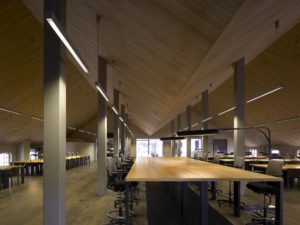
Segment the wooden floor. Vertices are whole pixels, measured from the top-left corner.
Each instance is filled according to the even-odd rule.
[[[67,171],[67,225],[103,225],[109,222],[108,221],[106,214],[108,210],[113,208],[113,201],[115,198],[115,193],[109,190],[107,195],[103,197],[96,196],[96,163],[90,163],[92,165],[80,167]],[[43,205],[42,201],[43,195],[43,181],[42,177],[26,177],[25,184],[13,187],[13,188],[0,191],[0,225],[43,225]],[[145,221],[146,208],[145,207],[145,200],[141,200],[138,207],[134,210],[137,215],[134,220],[134,224],[143,225],[147,225]],[[141,185],[141,196],[143,199],[143,185]]]
[[[113,201],[116,195],[109,190],[107,196],[102,197],[96,196],[96,163],[91,163],[91,165],[77,168],[67,171],[67,225],[105,225],[108,221],[105,213],[113,207]],[[43,224],[42,219],[43,219],[42,194],[43,188],[42,177],[26,177],[25,184],[13,187],[13,188],[0,191],[0,225],[39,225]],[[284,225],[299,225],[300,217],[300,187],[285,189],[284,194]],[[147,225],[147,213],[145,199],[145,185],[141,182],[139,196],[141,200],[138,206],[134,208],[136,215],[134,219],[134,224],[139,225]],[[232,208],[226,206],[218,207],[216,201],[209,201],[210,205],[228,218],[233,225],[243,225],[251,220],[248,213],[242,211],[242,218],[237,218],[232,215]],[[241,200],[247,204],[262,202],[262,197],[246,189],[246,193]],[[228,182],[220,183],[220,187],[224,190],[226,190]]]

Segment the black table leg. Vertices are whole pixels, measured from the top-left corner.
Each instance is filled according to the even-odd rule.
[[[24,175],[25,177],[24,171],[24,167],[21,167],[21,183],[24,184]]]
[[[208,223],[208,192],[207,194],[208,187],[208,183],[203,181],[199,183],[200,195],[200,213],[201,221],[200,225],[207,225]]]
[[[280,182],[276,182],[275,187],[275,220],[275,225],[283,225],[283,183],[282,181]]]
[[[211,183],[211,188],[212,200],[216,200],[216,183],[217,182],[213,181]]]
[[[4,188],[9,188],[9,172],[10,171],[6,170],[4,172]]]
[[[238,217],[240,217],[240,181],[235,181],[234,184],[234,215]]]
[[[125,194],[124,198],[125,196],[125,224],[128,225],[129,225],[129,195],[128,197],[129,191],[129,183],[127,182],[125,182],[125,191],[124,196]]]

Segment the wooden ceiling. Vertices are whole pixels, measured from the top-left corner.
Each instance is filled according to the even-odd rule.
[[[6,2],[0,10],[0,75],[0,88],[1,92],[0,103],[0,107],[12,109],[21,113],[20,116],[2,111],[0,109],[0,144],[17,144],[29,139],[32,143],[39,144],[43,141],[43,122],[37,120],[31,119],[31,116],[43,117],[43,98],[42,75],[42,28],[38,22],[31,14],[21,1],[15,0]],[[97,96],[95,91],[86,80],[79,72],[69,60],[67,66],[67,125],[79,128],[96,115],[96,108]]]
[[[96,93],[94,85],[97,75],[97,53],[108,59],[108,94],[112,100],[113,87],[121,91],[121,102],[129,107],[127,111],[134,125],[150,136],[165,125],[189,104],[194,104],[200,100],[195,98],[205,89],[210,88],[211,113],[215,114],[232,105],[232,81],[226,81],[232,74],[231,63],[245,55],[248,64],[247,71],[247,96],[252,96],[281,81],[286,87],[279,93],[286,93],[281,103],[271,103],[259,106],[257,102],[247,104],[247,120],[249,124],[288,117],[299,112],[290,106],[297,103],[296,94],[297,79],[293,80],[293,68],[297,67],[290,58],[300,56],[295,50],[298,44],[293,45],[288,41],[280,47],[278,41],[264,52],[264,50],[297,24],[300,20],[300,2],[296,0],[264,0],[260,1],[242,0],[178,0],[164,1],[130,0],[126,1],[110,0],[69,0],[67,14],[67,32],[90,68],[91,73],[84,77],[71,57],[67,67],[68,85],[67,83],[68,126],[83,128],[95,133],[96,103]],[[4,4],[0,11],[0,42],[1,50],[0,57],[1,90],[0,105],[22,112],[21,116],[0,112],[0,143],[17,143],[28,138],[33,142],[41,142],[43,123],[30,119],[30,115],[43,116],[42,81],[42,31],[41,22],[43,1],[33,0],[13,0]],[[231,125],[230,113],[212,121],[216,126]],[[297,32],[295,28],[283,37],[292,40],[297,40]],[[275,35],[274,21],[280,19],[280,27]],[[257,115],[267,111],[271,114],[265,118]],[[287,91],[286,83],[290,83],[294,91]],[[272,114],[272,108],[279,108],[281,105],[285,107]],[[100,24],[96,22],[97,14],[101,16]],[[70,131],[69,136],[78,136]],[[196,105],[195,114],[200,112]],[[270,71],[271,66],[277,69]]]
[[[300,116],[300,103],[298,98],[300,95],[300,78],[299,74],[300,68],[300,22],[286,34],[278,40],[249,63],[246,67],[246,99],[249,99],[267,91],[281,84],[284,88],[274,93],[250,103],[246,104],[246,126],[253,126],[259,124],[269,127],[272,131],[273,145],[283,145],[300,146],[300,117],[293,120],[282,122],[278,121],[294,117]],[[215,118],[209,122],[212,127],[233,127],[233,118],[234,112],[232,111],[218,117],[217,114],[225,110],[234,106],[234,84],[233,77],[231,77],[216,89],[209,94],[209,114]],[[248,145],[252,145],[266,142],[263,137],[259,138],[259,135],[249,135]],[[201,115],[201,101],[193,109],[195,114]]]
[[[275,41],[274,21],[280,19],[280,28],[277,35],[281,36],[299,22],[300,1],[294,0],[255,1],[247,0],[190,0],[186,1],[180,0],[163,1],[159,0],[135,0],[121,1],[91,0],[87,1],[79,0],[68,0],[67,15],[67,31],[87,62],[92,72],[86,77],[92,86],[97,78],[97,63],[96,58],[97,52],[108,59],[110,64],[108,91],[111,98],[113,88],[119,88],[123,96],[122,102],[129,105],[129,113],[134,123],[142,130],[149,135],[153,134],[167,123],[185,108],[187,104],[195,102],[195,97],[212,84],[213,90],[232,75],[231,63],[245,55],[247,64],[266,48]],[[36,0],[23,0],[35,16],[41,21],[42,15],[42,1]],[[101,16],[100,24],[96,22],[97,14]],[[123,84],[119,87],[119,80]]]

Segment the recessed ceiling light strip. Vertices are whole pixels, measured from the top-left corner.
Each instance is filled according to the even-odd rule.
[[[31,116],[32,119],[37,120],[43,122],[44,121],[42,117]]]
[[[19,115],[21,115],[21,113],[7,108],[1,107],[0,106],[0,110],[14,114]]]
[[[85,73],[89,73],[88,69],[84,62],[83,61],[82,56],[81,58],[78,52],[75,48],[74,45],[72,45],[70,40],[62,27],[54,15],[51,15],[51,18],[46,18],[46,20],[57,35],[65,46],[69,51],[76,61],[80,66]]]
[[[259,99],[263,97],[273,93],[277,91],[282,89],[284,87],[280,85],[280,86],[273,88],[270,90],[261,94],[250,99],[245,102],[248,103],[249,103]]]

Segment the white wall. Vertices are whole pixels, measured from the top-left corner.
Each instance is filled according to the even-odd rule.
[[[131,143],[130,149],[130,153],[131,157],[136,157],[136,139],[132,138]]]
[[[12,153],[12,160],[14,161],[18,159],[17,154],[17,146],[15,145],[0,145],[0,153],[3,153],[8,152]]]
[[[90,156],[90,160],[93,161],[95,160],[95,143],[91,142],[67,142],[66,153],[69,152],[77,152],[81,155],[88,155]]]
[[[163,144],[163,156],[170,157],[172,156],[171,143],[171,141],[164,141]]]

